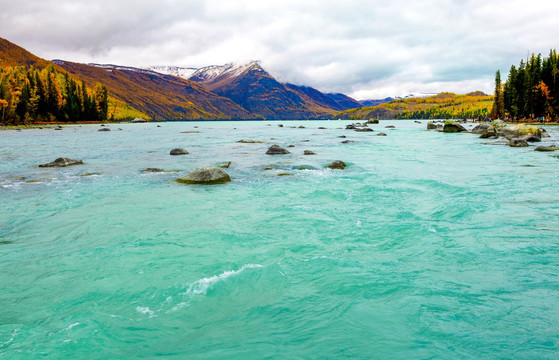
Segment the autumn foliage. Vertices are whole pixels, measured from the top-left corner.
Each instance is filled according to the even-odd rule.
[[[41,70],[32,67],[18,66],[0,68],[0,105],[2,112],[1,123],[17,125],[35,122],[52,122],[105,121],[108,117],[108,96],[106,87],[98,83],[94,89],[88,89],[83,82],[77,82],[66,73],[61,73],[52,66],[48,66]]]
[[[378,118],[383,119],[449,119],[470,118],[485,117],[489,116],[493,100],[493,96],[487,95],[481,92],[474,92],[463,95],[459,95],[448,92],[443,92],[434,96],[399,99],[386,103],[375,106],[348,110],[341,113],[336,117],[347,119],[353,119],[357,120],[362,119]]]

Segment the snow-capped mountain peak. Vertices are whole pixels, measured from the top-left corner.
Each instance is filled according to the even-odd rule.
[[[247,63],[241,64],[234,63],[230,63],[223,65],[215,65],[204,67],[199,69],[190,76],[189,79],[199,82],[206,82],[214,80],[221,77],[235,77],[240,75],[250,70],[264,71],[260,65],[260,61],[252,61]]]
[[[188,79],[199,69],[193,68],[182,67],[176,66],[168,66],[162,65],[164,66],[151,66],[144,68],[158,73],[175,76],[181,78]]]

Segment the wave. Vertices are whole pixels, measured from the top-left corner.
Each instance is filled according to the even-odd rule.
[[[220,281],[239,274],[247,269],[262,268],[264,266],[257,264],[247,264],[242,266],[239,270],[233,271],[226,271],[221,274],[198,280],[196,282],[189,284],[187,291],[183,294],[186,295],[192,296],[195,295],[205,295],[210,287],[216,283]]]

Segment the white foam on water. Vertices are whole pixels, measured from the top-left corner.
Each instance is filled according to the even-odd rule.
[[[146,315],[149,315],[149,317],[153,317],[154,316],[154,312],[148,307],[145,307],[137,306],[136,309],[139,313]]]
[[[74,327],[80,324],[79,322],[75,322],[77,323],[70,324],[65,330],[65,331],[69,331],[70,330]]]
[[[226,271],[219,275],[215,275],[208,278],[204,278],[197,281],[189,285],[185,295],[205,295],[207,291],[211,286],[220,281],[225,279],[239,274],[247,269],[260,268],[264,266],[257,264],[247,264],[242,266],[239,270],[235,271]]]

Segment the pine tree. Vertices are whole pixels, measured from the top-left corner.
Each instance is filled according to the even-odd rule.
[[[499,70],[497,70],[495,78],[495,94],[493,106],[491,113],[491,118],[499,118],[503,117],[504,113],[504,107],[503,88],[501,82],[501,75]]]

